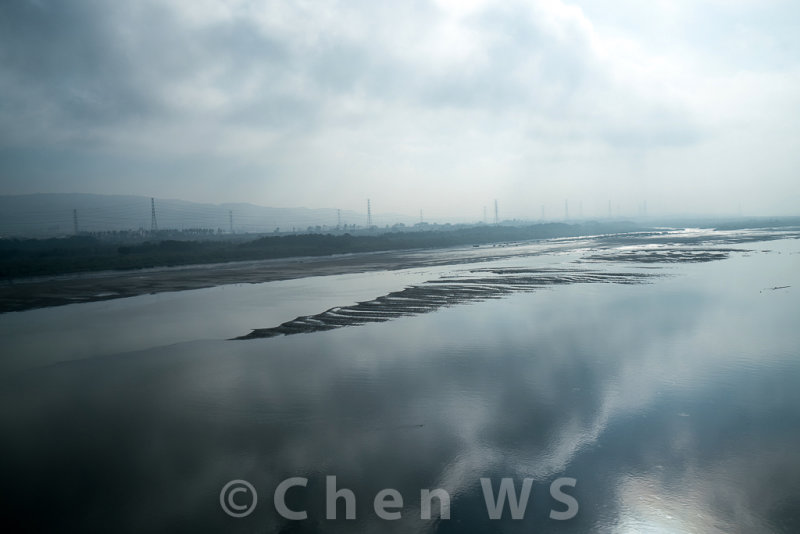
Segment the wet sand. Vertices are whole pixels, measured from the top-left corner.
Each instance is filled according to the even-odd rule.
[[[236,338],[242,340],[324,331],[349,326],[388,321],[394,318],[424,314],[449,306],[492,299],[518,292],[527,292],[553,285],[581,283],[604,283],[635,284],[644,282],[657,275],[648,273],[620,273],[575,269],[479,269],[470,271],[470,277],[445,277],[409,287],[374,299],[349,306],[331,308],[319,314],[299,317],[275,327],[254,330],[249,334]]]
[[[355,326],[432,312],[444,307],[502,297],[516,292],[528,292],[551,285],[589,283],[641,284],[660,274],[654,273],[613,272],[577,268],[547,269],[508,268],[504,269],[472,269],[464,276],[450,276],[432,280],[353,305],[331,308],[315,315],[301,316],[273,327],[255,329],[247,334],[234,339],[245,340],[323,331],[349,326]],[[727,244],[771,240],[779,235],[732,235],[721,233],[710,236],[668,235],[658,232],[592,237],[590,253],[572,262],[576,264],[591,263],[600,264],[631,263],[643,266],[650,264],[701,263],[726,259],[734,252],[747,253],[748,249],[723,247]]]
[[[307,277],[449,265],[478,261],[491,261],[505,257],[520,256],[543,253],[520,252],[512,247],[484,246],[479,249],[467,248],[447,249],[443,255],[442,250],[419,250],[353,254],[322,257],[310,257],[158,268],[129,271],[111,271],[75,274],[55,277],[43,277],[6,281],[0,288],[0,313],[77,303],[98,301],[164,292],[199,289],[229,284],[258,283]],[[478,249],[485,253],[475,256]],[[553,245],[558,249],[565,245]]]
[[[671,231],[642,232],[469,247],[459,247],[447,249],[397,251],[212,264],[124,271],[111,271],[11,280],[0,285],[0,313],[85,302],[100,301],[162,292],[191,290],[229,284],[258,283],[307,277],[387,270],[396,270],[492,261],[504,258],[531,256],[587,248],[591,251],[581,261],[653,263],[698,262],[725,259],[732,250],[744,252],[744,249],[720,249],[722,245],[800,237],[797,231],[761,231],[719,232],[703,230],[696,234]],[[642,249],[622,252],[619,247],[645,247],[651,245],[663,245],[669,249]]]

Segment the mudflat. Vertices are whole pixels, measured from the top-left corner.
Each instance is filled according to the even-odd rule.
[[[463,263],[467,261],[488,261],[502,257],[532,254],[517,247],[488,245],[478,249],[461,247],[453,249],[448,254],[432,256],[429,250],[415,250],[349,254],[323,257],[309,257],[169,267],[124,271],[107,271],[10,280],[0,285],[0,313],[85,302],[98,301],[171,291],[179,291],[242,283],[258,283],[307,277],[385,270],[391,270]]]
[[[784,230],[767,229],[720,232],[710,229],[699,231],[672,230],[649,232],[636,232],[539,240],[442,249],[419,249],[249,261],[118,271],[107,271],[7,280],[0,287],[0,313],[166,292],[199,289],[229,284],[258,283],[307,277],[494,261],[502,258],[538,255],[570,250],[585,249],[586,253],[579,262],[611,262],[662,263],[712,261],[726,258],[730,252],[745,250],[722,247],[783,238],[800,238],[800,232],[793,228]]]

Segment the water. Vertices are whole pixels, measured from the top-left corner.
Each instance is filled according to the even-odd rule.
[[[5,343],[0,397],[2,520],[16,530],[82,531],[369,532],[798,532],[800,522],[800,240],[749,244],[726,260],[655,268],[625,265],[624,269],[660,275],[644,285],[594,284],[562,285],[384,322],[315,333],[244,341],[224,341],[250,330],[367,299],[441,275],[459,274],[466,266],[330,277],[167,294],[1,315],[0,327]],[[489,478],[496,492],[503,478],[512,478],[518,492],[525,478],[533,479],[530,501],[522,519],[489,520],[480,478]],[[258,492],[258,505],[245,519],[230,518],[220,507],[220,490],[231,479],[247,479]],[[287,505],[309,513],[306,522],[281,519],[272,502],[276,486],[289,477],[307,477],[307,487],[288,490]],[[354,493],[356,520],[346,521],[344,501],[339,503],[337,520],[326,520],[325,477]],[[451,497],[450,519],[438,519],[439,503],[434,499],[432,520],[421,520],[420,490],[444,488]],[[548,516],[568,507],[550,494],[550,484],[562,477],[575,478],[576,486],[562,489],[580,505],[576,517],[561,522]],[[399,521],[378,518],[372,499],[384,488],[395,488],[404,500]],[[480,267],[570,264],[580,252],[502,259]],[[592,268],[623,269],[605,263]],[[233,502],[250,503],[242,493]]]

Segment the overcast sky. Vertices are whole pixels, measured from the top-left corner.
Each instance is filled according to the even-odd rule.
[[[363,211],[368,196],[376,210],[413,214],[424,208],[427,218],[479,219],[497,198],[504,217],[538,217],[545,203],[549,216],[562,215],[566,198],[572,214],[606,215],[609,200],[625,214],[635,214],[645,199],[650,213],[798,214],[800,191],[800,2],[761,0],[483,1],[479,0],[302,2],[183,0],[168,1],[4,0],[0,5],[0,194],[43,192],[127,193],[208,202],[247,202],[280,207],[335,207]]]

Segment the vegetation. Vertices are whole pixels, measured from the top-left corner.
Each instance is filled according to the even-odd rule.
[[[629,231],[636,229],[631,223],[591,223],[579,224],[547,223],[520,227],[483,225],[446,231],[438,230],[429,231],[389,232],[378,235],[351,235],[311,234],[262,237],[249,241],[200,240],[196,241],[174,240],[148,241],[136,244],[122,244],[89,236],[46,239],[0,239],[0,278],[8,280],[12,278],[91,271],[131,269],[305,256],[320,256],[336,254],[491,244],[507,242]]]

